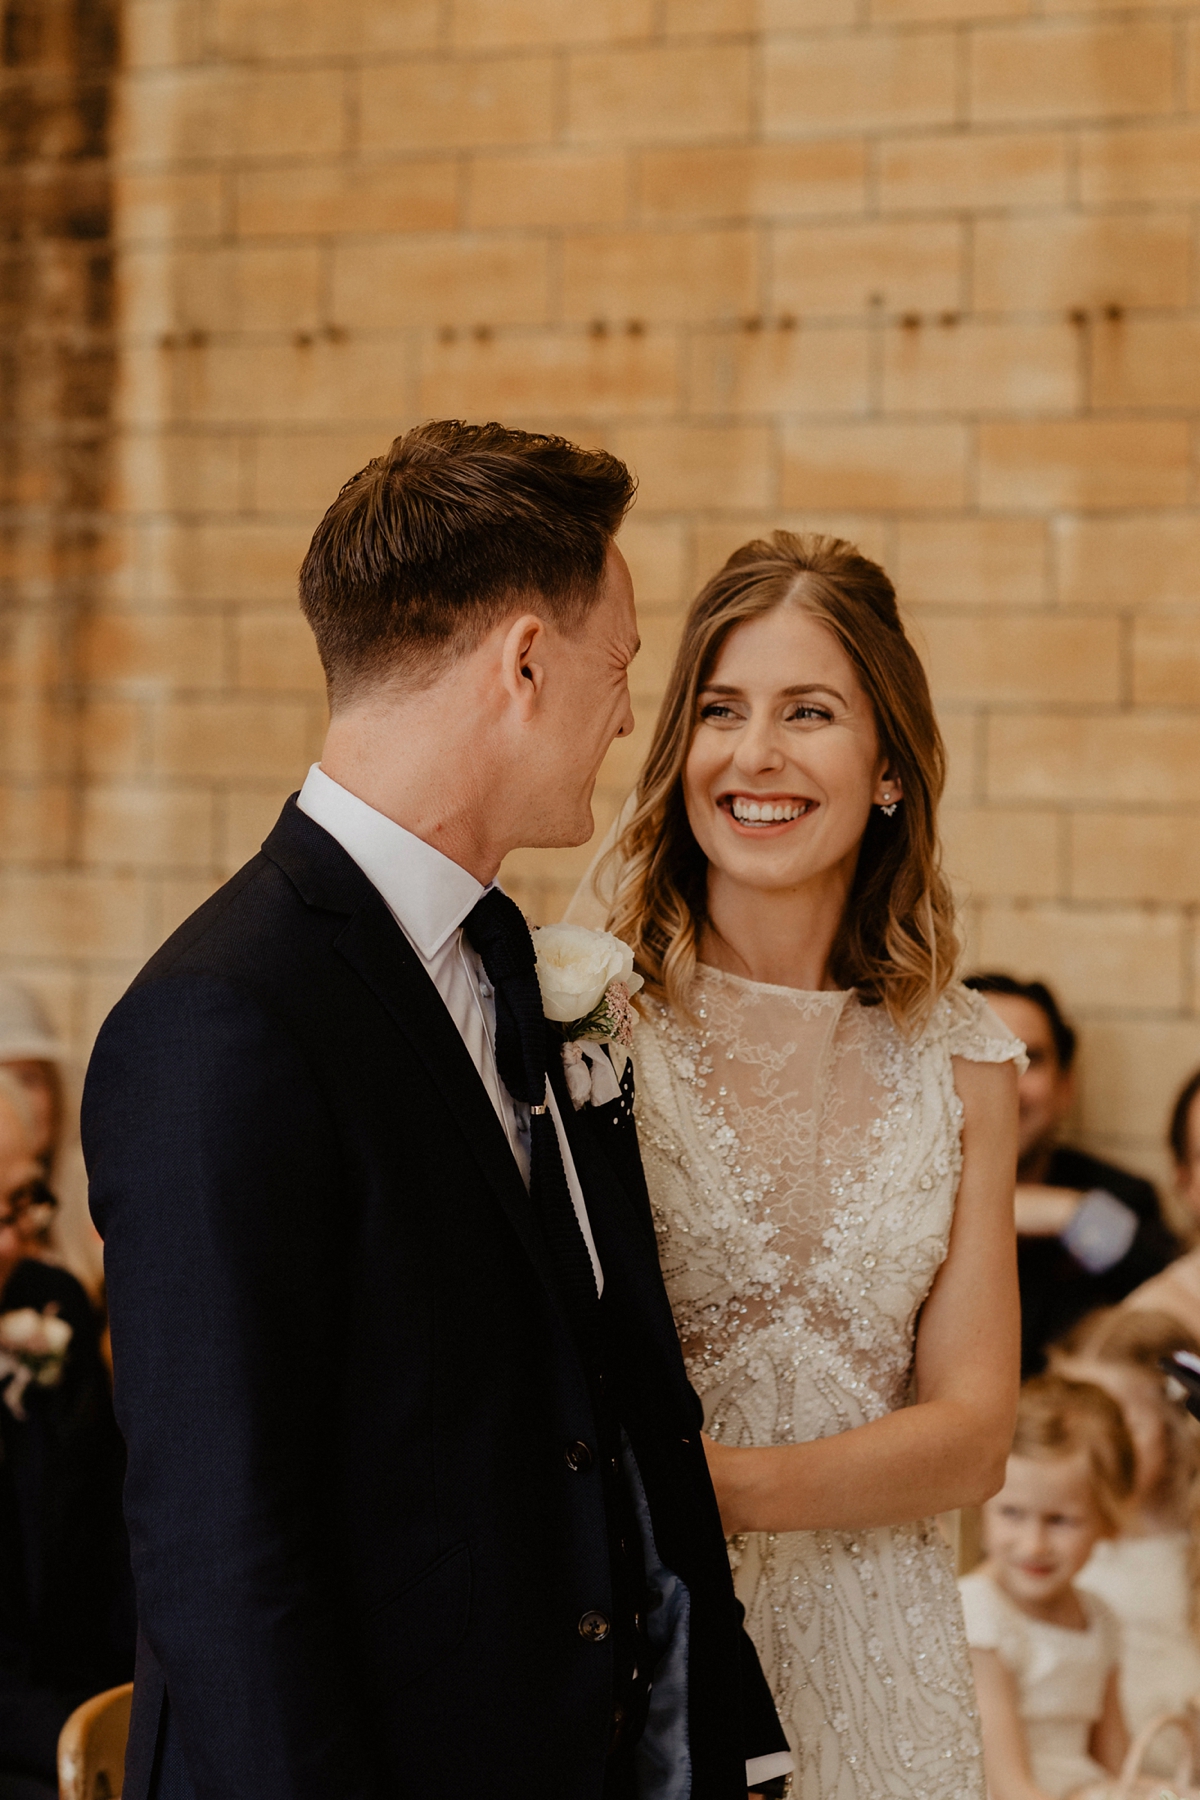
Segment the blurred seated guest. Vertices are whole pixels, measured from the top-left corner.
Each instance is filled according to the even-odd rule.
[[[1122,1623],[1121,1695],[1127,1722],[1134,1733],[1162,1712],[1178,1712],[1200,1689],[1200,1427],[1173,1391],[1177,1385],[1159,1367],[1160,1359],[1182,1349],[1200,1353],[1200,1344],[1167,1314],[1119,1307],[1088,1316],[1051,1355],[1051,1368],[1066,1377],[1103,1388],[1120,1408],[1134,1445],[1136,1477],[1120,1535],[1100,1541],[1079,1576],[1080,1585],[1101,1596]]]
[[[50,1247],[55,1258],[77,1276],[94,1300],[99,1297],[103,1279],[102,1244],[87,1207],[87,1183],[78,1133],[78,1102],[68,1083],[66,1051],[38,997],[20,982],[0,976],[0,1068],[7,1068],[25,1089],[33,1116],[34,1152],[41,1166],[41,1175],[59,1202],[50,1227]]]
[[[1148,1309],[1169,1314],[1200,1342],[1200,1069],[1185,1084],[1174,1105],[1167,1138],[1174,1166],[1176,1193],[1187,1222],[1191,1248],[1160,1274],[1154,1276],[1133,1292],[1125,1303],[1132,1308]]]
[[[57,1736],[68,1715],[84,1698],[132,1676],[134,1635],[131,1576],[121,1510],[124,1457],[99,1348],[97,1319],[82,1285],[66,1270],[42,1260],[37,1253],[52,1203],[40,1179],[35,1116],[27,1091],[6,1070],[0,1070],[0,1800],[29,1800],[56,1795]]]
[[[1157,1194],[1149,1181],[1057,1141],[1075,1098],[1074,1070],[1076,1033],[1063,1016],[1052,991],[1040,981],[1022,982],[1002,973],[968,976],[966,986],[986,994],[993,1010],[1026,1047],[1030,1066],[1019,1079],[1019,1150],[1016,1207],[1022,1322],[1022,1373],[1027,1378],[1045,1366],[1047,1348],[1088,1312],[1117,1303],[1178,1255],[1179,1246],[1162,1219]]]

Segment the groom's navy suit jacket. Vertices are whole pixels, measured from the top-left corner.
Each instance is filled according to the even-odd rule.
[[[554,1271],[502,1127],[447,1010],[376,890],[342,849],[290,801],[264,849],[156,954],[103,1026],[89,1073],[83,1115],[94,1215],[104,1237],[119,1416],[129,1453],[126,1495],[141,1631],[124,1800],[393,1800],[472,1791],[496,1800],[594,1800],[602,1791],[611,1719],[611,1644],[581,1635],[580,1620],[611,1605],[600,1471],[577,1448],[597,1441],[588,1384],[557,1292]],[[563,1097],[570,1138],[605,1276],[607,1378],[645,1483],[659,1557],[690,1589],[689,1722],[693,1800],[745,1800],[745,1758],[786,1747],[736,1604],[700,1438],[700,1407],[688,1385],[664,1289],[631,1125],[614,1106],[575,1113]]]

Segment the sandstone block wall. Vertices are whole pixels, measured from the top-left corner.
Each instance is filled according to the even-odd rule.
[[[602,827],[637,772],[686,597],[731,547],[776,523],[848,534],[892,570],[927,656],[952,757],[947,850],[964,898],[973,959],[1051,978],[1086,1025],[1082,1128],[1091,1142],[1153,1168],[1170,1089],[1200,1058],[1196,915],[1200,884],[1200,527],[1195,464],[1200,365],[1196,211],[1200,196],[1200,6],[1092,0],[424,0],[126,0],[113,196],[119,360],[105,561],[68,633],[76,669],[77,757],[41,810],[17,796],[53,709],[19,709],[10,732],[0,950],[46,985],[81,1046],[144,953],[249,852],[319,746],[323,712],[317,667],[294,607],[294,572],[312,525],[342,480],[405,425],[427,414],[494,416],[606,443],[637,466],[642,494],[624,539],[638,582],[646,645],[634,674],[640,734],[609,757],[597,812]],[[513,857],[509,882],[536,918],[557,917],[589,853]]]
[[[4,965],[31,970],[66,1028],[78,1023],[88,954],[111,952],[127,929],[117,918],[129,893],[126,877],[83,873],[83,774],[85,735],[80,647],[89,608],[106,579],[115,363],[111,116],[119,45],[114,0],[7,0],[0,14],[0,952]]]

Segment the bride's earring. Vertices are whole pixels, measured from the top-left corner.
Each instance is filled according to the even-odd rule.
[[[899,801],[891,799],[891,791],[887,790],[884,794],[880,807],[881,812],[886,816],[890,818],[895,814]]]

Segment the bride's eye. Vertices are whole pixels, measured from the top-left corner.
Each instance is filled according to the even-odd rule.
[[[820,720],[828,723],[832,718],[832,714],[827,708],[811,703],[800,703],[794,709],[786,715],[789,722],[799,720]]]
[[[737,716],[732,707],[726,703],[720,702],[710,702],[702,705],[700,711],[701,720],[721,722],[737,718]]]

